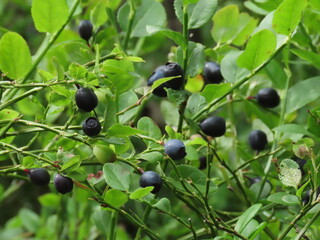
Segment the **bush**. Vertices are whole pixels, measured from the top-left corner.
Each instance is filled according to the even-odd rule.
[[[0,202],[2,217],[0,223],[0,239],[181,239],[319,239],[320,233],[318,217],[320,213],[318,202],[320,118],[319,38],[320,4],[315,0],[289,0],[241,1],[193,0],[130,0],[126,1],[34,0],[30,1],[5,1],[1,4],[0,55]],[[249,134],[254,130],[264,135],[259,141]]]

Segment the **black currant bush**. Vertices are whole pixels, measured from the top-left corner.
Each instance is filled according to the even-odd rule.
[[[318,0],[237,0],[231,1],[201,0],[48,0],[14,1],[2,0],[0,6],[0,208],[0,239],[64,239],[153,240],[230,239],[255,240],[318,239],[320,235],[319,218],[320,105],[319,63],[320,41],[318,28],[320,20],[320,5]]]

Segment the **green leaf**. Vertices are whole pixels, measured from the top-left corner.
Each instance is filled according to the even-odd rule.
[[[167,77],[158,79],[154,82],[153,83],[151,87],[152,91],[153,90],[158,87],[162,84],[171,80],[177,78],[181,77],[181,75],[177,75],[179,76]]]
[[[142,4],[136,10],[131,36],[134,37],[143,37],[148,35],[148,31],[146,29],[147,25],[155,25],[160,26],[164,24],[166,20],[166,13],[164,8],[160,2],[153,0],[142,0]]]
[[[278,89],[285,89],[286,85],[287,77],[283,67],[277,62],[277,61],[273,60],[269,62],[264,69],[264,70],[272,81],[274,87]]]
[[[199,160],[199,154],[197,150],[193,147],[189,145],[187,145],[186,148],[186,152],[187,154],[185,158],[190,161],[195,161]]]
[[[174,0],[174,8],[176,16],[181,23],[183,22],[183,4],[182,0]]]
[[[250,240],[254,240],[259,233],[265,228],[266,228],[268,224],[266,223],[268,222],[263,222],[261,223],[256,227],[254,233],[253,231],[249,239]]]
[[[88,71],[85,67],[81,65],[76,63],[72,63],[71,65],[70,63],[68,70],[69,70],[68,72],[71,78],[78,79],[78,80],[83,79],[85,79],[87,75]]]
[[[114,90],[115,91],[119,93],[119,94],[127,91],[133,86],[135,78],[134,71],[134,66],[132,62],[127,60],[120,60],[110,59],[103,62],[102,72],[107,75],[109,80],[111,80]]]
[[[205,53],[204,55],[205,46],[199,43],[197,43],[189,41],[188,48],[188,60],[187,67],[186,76],[190,77],[194,77],[200,73],[203,69],[205,64]],[[183,59],[183,55],[182,53],[182,57]]]
[[[163,34],[174,41],[175,43],[185,49],[187,48],[187,43],[185,39],[181,33],[174,31],[171,30],[165,27],[159,26],[148,25],[147,27],[146,25],[147,32],[151,35],[159,32]]]
[[[143,117],[138,121],[137,128],[145,132],[145,135],[155,139],[158,140],[160,140],[162,136],[161,132],[158,126],[154,123],[152,119],[147,117]],[[145,140],[148,146],[148,147],[152,148],[155,147],[159,147],[159,144],[158,144],[154,142]]]
[[[303,159],[307,160],[311,158],[312,158],[314,143],[314,142],[312,139],[308,138],[304,138],[300,139],[292,145],[292,149],[295,155],[300,158]]]
[[[187,103],[185,111],[185,115],[188,117],[191,117],[197,113],[203,108],[207,105],[207,103],[205,97],[199,94],[199,93],[195,93],[191,95],[188,100]]]
[[[68,16],[68,6],[66,2],[66,0],[33,0],[32,2],[32,6],[31,11],[33,20],[35,24],[36,29],[40,32],[48,32],[53,33],[59,29],[67,20]]]
[[[320,1],[316,0],[309,0],[309,3],[312,8],[316,10],[320,10]]]
[[[280,204],[285,205],[294,205],[299,204],[299,198],[297,196],[293,195],[283,192],[278,192],[269,196],[267,200],[271,202]]]
[[[130,194],[129,198],[132,199],[141,199],[146,196],[152,191],[154,187],[152,186],[148,186],[150,187],[140,188],[136,189],[135,191]]]
[[[168,100],[176,106],[178,107],[179,106],[183,103],[187,101],[188,97],[191,94],[187,91],[183,90],[176,90],[168,88],[167,90],[166,90],[168,94],[167,96]]]
[[[14,110],[8,109],[4,109],[0,111],[0,119],[3,120],[12,120],[17,117],[19,116],[19,112],[18,112]]]
[[[50,207],[53,208],[57,208],[60,204],[61,196],[57,194],[51,193],[46,193],[48,194],[41,195],[38,199],[42,206]]]
[[[101,26],[103,24],[108,20],[108,16],[106,11],[107,3],[106,1],[100,0],[95,6],[92,10],[90,14],[90,18],[93,25],[97,27]]]
[[[217,0],[202,0],[198,1],[192,11],[191,16],[189,16],[188,27],[190,29],[194,29],[198,28],[202,26],[210,20],[213,16],[217,7]]]
[[[274,34],[269,30],[265,29],[253,35],[249,41],[244,52],[239,56],[237,60],[237,64],[241,67],[245,68],[251,71],[253,71],[256,69],[267,60],[268,60],[274,51],[276,47],[276,38]]]
[[[183,4],[186,5],[196,3],[200,0],[183,0]]]
[[[33,232],[37,232],[40,226],[40,219],[39,215],[38,215],[34,212],[28,209],[24,208],[19,211],[19,215],[21,219],[23,225],[28,231]]]
[[[75,170],[79,167],[81,163],[80,156],[75,156],[71,158],[66,161],[63,165],[61,169],[61,171],[66,171],[66,170],[70,171],[74,171]]]
[[[110,187],[123,191],[128,191],[130,186],[131,180],[130,176],[133,170],[132,168],[127,166],[127,165],[120,163],[106,163],[103,168],[104,176],[105,180]]]
[[[12,32],[6,32],[2,37],[0,41],[0,70],[10,78],[14,79],[18,79],[24,76],[31,67],[32,62],[29,48],[26,42],[19,34]]]
[[[174,129],[173,131],[173,128],[167,125],[166,127],[165,125],[165,131],[167,132],[169,139],[176,139],[183,140],[183,135],[181,133],[177,133]]]
[[[250,221],[258,212],[263,205],[260,203],[256,204],[255,204],[249,208],[241,215],[236,224],[235,229],[237,232],[241,233],[242,231],[247,225]]]
[[[127,60],[133,62],[145,62],[145,60],[140,57],[134,56],[126,56],[121,59],[123,60]]]
[[[310,184],[310,180],[309,180],[304,184],[302,184],[304,185],[300,187],[296,192],[296,196],[299,198],[301,198],[303,192],[306,187]]]
[[[128,195],[116,189],[109,189],[105,194],[104,199],[106,202],[107,203],[116,208],[120,208],[123,205],[128,201]]]
[[[186,143],[186,146],[193,145],[198,145],[207,146],[208,144],[203,138],[197,137],[191,140]]]
[[[294,30],[300,21],[304,8],[308,5],[308,1],[306,0],[284,0],[279,6],[274,13],[273,22],[273,27],[278,33],[289,36]]]
[[[161,198],[157,203],[152,206],[156,207],[158,209],[162,210],[162,211],[170,213],[171,211],[171,207],[170,200],[166,198]]]
[[[122,29],[122,30],[127,31],[129,17],[130,11],[130,7],[128,3],[124,3],[120,8],[118,11],[117,18],[117,20],[119,24]]]
[[[163,159],[163,154],[159,152],[148,152],[143,154],[138,158],[141,159],[142,159],[147,161],[153,164],[157,164],[157,163],[162,161]]]
[[[92,219],[92,221],[95,225],[99,231],[107,236],[109,234],[110,230],[111,220],[110,222],[111,216],[111,211],[101,210],[101,208],[97,208],[94,212],[91,219]]]
[[[286,186],[291,186],[297,188],[301,180],[302,176],[299,166],[296,162],[290,159],[286,159],[282,160],[279,166],[279,178],[283,185],[284,184]]]
[[[206,85],[201,94],[201,95],[205,97],[207,102],[209,103],[214,100],[221,97],[228,92],[231,88],[231,84],[229,83],[223,83],[219,84],[210,84]]]
[[[142,134],[145,132],[138,129],[131,128],[131,127],[120,124],[117,123],[117,124],[112,125],[108,130],[108,135],[114,137],[126,137],[131,136],[137,134]]]
[[[234,37],[234,36],[237,32],[238,28],[239,12],[237,5],[230,4],[232,5],[227,5],[226,7],[222,8],[218,11],[216,13],[213,18],[213,26],[212,35],[215,41],[219,44],[226,42]]]
[[[300,109],[307,104],[319,98],[320,86],[319,81],[320,83],[320,77],[314,77],[300,82],[289,88],[287,98],[287,103],[286,114],[291,113],[299,109]]]
[[[278,115],[271,112],[266,109],[259,107],[259,105],[258,104],[253,102],[246,99],[243,99],[247,111],[246,111],[248,115],[252,115],[253,118],[257,117],[265,124],[271,129],[278,125],[279,121],[279,117]]]
[[[231,83],[234,83],[240,80],[245,77],[250,73],[247,69],[243,68],[240,68],[237,64],[237,58],[244,52],[240,51],[232,51],[225,55],[221,62],[221,72],[225,80]]]
[[[257,25],[257,20],[251,17],[246,13],[241,13],[239,16],[237,33],[236,34],[233,38],[232,43],[236,45],[237,46],[242,46],[247,40],[250,36],[253,31]]]
[[[313,64],[316,68],[320,69],[320,56],[317,54],[316,53],[305,50],[299,49],[292,49],[291,52],[292,52],[296,55],[302,59],[307,61]]]
[[[296,124],[286,124],[279,126],[273,129],[274,131],[279,132],[292,133],[296,133],[309,136],[312,137],[316,137],[313,134],[306,130],[304,126]]]

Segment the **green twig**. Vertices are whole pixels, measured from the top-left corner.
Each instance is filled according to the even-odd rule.
[[[118,219],[118,211],[114,210],[112,212],[111,220],[110,229],[109,240],[116,240],[116,227]]]

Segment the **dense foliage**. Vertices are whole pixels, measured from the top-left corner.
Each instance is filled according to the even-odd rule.
[[[0,201],[1,212],[0,227],[0,239],[75,239],[137,239],[251,239],[320,239],[318,189],[320,158],[319,148],[320,132],[320,33],[320,0],[249,0],[245,1],[191,0],[29,0],[1,0],[0,5]]]

